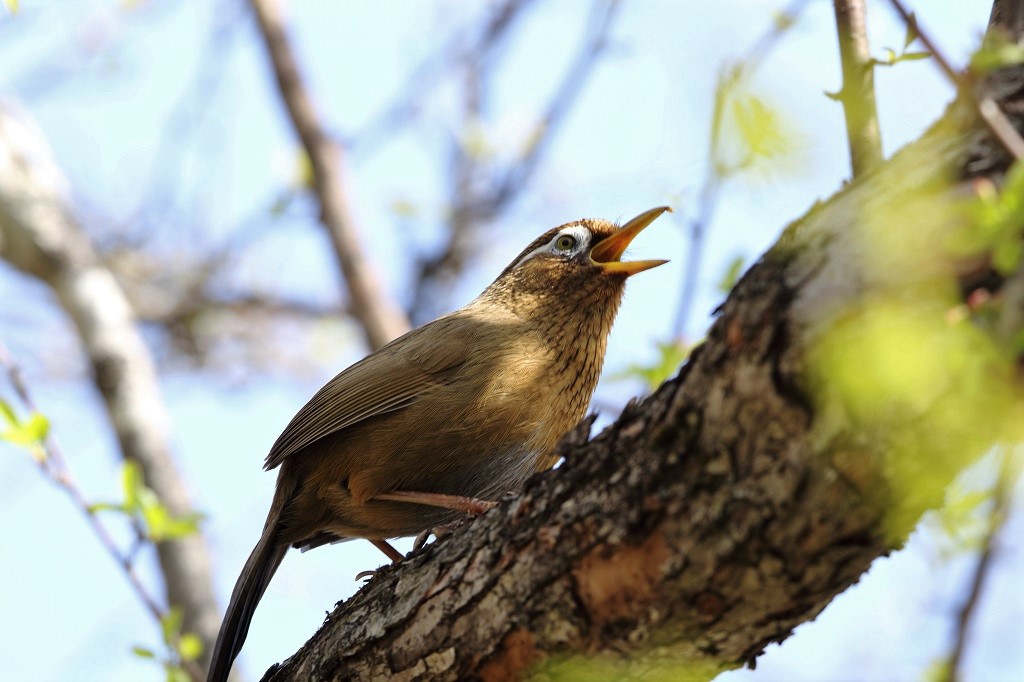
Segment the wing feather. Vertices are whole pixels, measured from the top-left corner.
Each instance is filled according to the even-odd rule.
[[[274,469],[288,457],[320,439],[370,418],[404,409],[415,402],[418,398],[451,382],[466,359],[467,333],[464,325],[452,324],[452,318],[442,318],[432,323],[416,329],[339,373],[317,392],[295,416],[276,441],[266,459],[265,469]]]

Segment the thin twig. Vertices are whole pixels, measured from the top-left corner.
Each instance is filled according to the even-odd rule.
[[[882,147],[874,85],[874,69],[867,36],[865,14],[865,4],[863,0],[833,0],[842,68],[843,80],[838,98],[843,105],[851,160],[852,176],[856,178],[876,167],[882,162]]]
[[[453,186],[452,211],[447,242],[438,255],[421,260],[417,277],[416,296],[409,309],[418,314],[435,291],[432,283],[457,273],[471,251],[473,230],[482,223],[492,220],[518,197],[532,178],[566,117],[578,100],[606,45],[620,4],[620,0],[599,0],[592,5],[587,32],[573,59],[527,139],[529,143],[523,154],[498,173],[498,180],[480,189],[475,181],[479,173],[479,160],[466,153],[457,141],[454,152],[455,182]],[[472,96],[466,102],[472,103]]]
[[[86,521],[103,548],[119,568],[138,599],[160,627],[165,619],[166,613],[135,572],[131,556],[122,552],[117,543],[84,495],[75,478],[60,447],[52,436],[47,433],[42,444],[45,456],[35,460],[43,475],[64,492]],[[21,403],[32,413],[38,413],[38,409],[32,397],[19,366],[4,343],[0,343],[0,365],[6,373],[8,380]],[[183,661],[182,666],[193,679],[199,681],[206,676],[195,662]]]
[[[713,107],[704,180],[698,195],[696,214],[690,225],[690,242],[686,257],[679,303],[673,328],[673,337],[681,342],[692,311],[698,285],[700,268],[707,229],[713,219],[717,206],[717,200],[724,182],[735,169],[726,164],[722,157],[722,131],[728,99],[727,95],[728,85],[741,79],[749,72],[749,65],[758,65],[765,59],[778,40],[793,24],[809,0],[795,0],[774,21],[771,28],[752,45],[744,58],[724,67],[719,77]]]
[[[992,507],[988,521],[988,525],[967,596],[957,614],[953,649],[949,659],[947,670],[948,674],[947,682],[956,682],[962,679],[962,666],[970,628],[978,609],[979,602],[986,583],[990,575],[994,556],[997,548],[997,538],[1009,515],[1008,512],[1012,505],[1012,492],[1019,473],[1014,465],[1012,452],[1003,452],[997,479],[992,492]]]
[[[527,6],[536,0],[506,0],[489,12],[489,16],[482,31],[470,41],[467,37],[468,29],[460,30],[439,49],[410,72],[397,97],[382,108],[357,132],[344,138],[343,144],[350,153],[365,156],[375,151],[386,141],[395,138],[397,130],[404,126],[418,114],[426,94],[433,90],[439,81],[460,64],[483,62],[501,41],[503,35]]]
[[[916,24],[918,38],[931,55],[949,80],[963,96],[969,98],[974,105],[983,123],[1011,156],[1016,160],[1024,158],[1024,141],[996,102],[989,97],[978,93],[969,73],[963,73],[955,71],[946,57],[938,48],[927,32],[922,29],[920,24]],[[907,26],[916,21],[900,0],[889,0]]]
[[[342,277],[348,289],[351,314],[360,325],[369,346],[375,350],[409,329],[409,323],[404,313],[385,293],[363,251],[349,207],[342,178],[341,150],[326,132],[300,73],[294,50],[286,33],[278,0],[249,0],[257,19],[266,52],[273,68],[279,94],[286,108],[293,127],[308,157],[313,175],[313,190],[320,205],[320,219],[328,233]]]

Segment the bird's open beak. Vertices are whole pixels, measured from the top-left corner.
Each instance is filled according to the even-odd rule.
[[[664,212],[673,210],[667,206],[661,206],[647,211],[637,216],[628,222],[612,235],[599,242],[592,249],[590,253],[591,261],[602,268],[607,273],[623,273],[629,276],[665,264],[668,260],[646,260],[623,262],[620,258],[633,239],[645,228]]]

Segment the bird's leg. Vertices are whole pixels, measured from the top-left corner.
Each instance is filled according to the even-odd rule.
[[[384,540],[371,539],[370,542],[387,556],[394,563],[398,563],[404,559],[404,555],[399,552],[386,541]]]
[[[463,496],[410,491],[394,491],[390,493],[378,494],[371,499],[415,503],[464,512],[473,515],[478,515],[482,514],[495,506],[496,502]]]
[[[372,544],[386,555],[391,560],[393,564],[398,563],[404,559],[404,556],[393,547],[385,540],[368,539]],[[365,570],[357,574],[355,580],[372,577],[378,571],[374,570]]]
[[[463,496],[409,491],[395,491],[377,495],[370,499],[378,500],[415,503],[459,511],[473,515],[479,515],[494,507],[496,502]],[[397,563],[405,557],[385,541],[370,539],[371,543],[391,559],[393,563]],[[456,524],[451,524],[424,531],[419,534],[414,542],[413,550],[417,549],[423,545],[432,529],[436,536],[446,532]],[[363,571],[356,576],[356,580],[366,577],[372,576],[376,571]]]

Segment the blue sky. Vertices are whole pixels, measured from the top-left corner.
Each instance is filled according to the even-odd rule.
[[[259,213],[294,175],[295,148],[267,76],[264,58],[248,16],[227,2],[143,2],[133,11],[116,2],[23,0],[20,15],[0,17],[0,96],[17,101],[43,128],[84,212],[104,228],[131,223],[142,197],[166,199],[155,187],[177,186],[172,216],[192,215],[194,223],[150,218],[149,229],[172,246],[202,227],[203,236],[224,235]],[[653,357],[653,343],[668,338],[686,252],[683,228],[702,178],[711,96],[718,65],[743,53],[783,4],[766,0],[625,1],[614,30],[614,49],[596,70],[528,192],[490,230],[472,269],[441,308],[458,307],[475,295],[529,240],[552,225],[583,216],[620,219],[668,202],[678,210],[645,232],[631,252],[637,257],[669,257],[674,262],[632,280],[610,343],[605,375]],[[159,679],[160,670],[128,653],[132,645],[156,646],[159,635],[73,509],[19,453],[0,446],[0,533],[7,560],[0,562],[0,640],[13,655],[5,671],[14,679]],[[179,368],[168,372],[163,387],[174,421],[174,448],[203,512],[223,601],[261,529],[275,479],[259,466],[275,437],[317,386],[362,353],[353,329],[344,323],[304,341],[317,367],[298,378],[272,373],[214,380]],[[735,255],[754,259],[816,199],[828,197],[849,174],[841,108],[821,94],[840,84],[830,3],[818,0],[758,70],[753,88],[785,113],[797,149],[783,172],[736,180],[727,187],[710,231],[690,337],[698,339],[721,295],[713,285]],[[926,529],[917,531],[906,549],[876,563],[866,577],[781,647],[772,647],[754,670],[728,674],[725,679],[915,679],[945,650],[970,562],[943,558],[941,538]],[[293,32],[311,87],[332,128],[344,136],[359,130],[404,86],[411,69],[471,18],[459,2],[367,2],[296,2],[291,9]],[[347,176],[364,243],[393,293],[408,299],[407,239],[424,246],[436,239],[444,208],[443,139],[436,132],[454,125],[450,86],[442,84],[424,96],[425,123],[395,135],[375,152],[351,156]],[[0,267],[0,337],[26,365],[41,403],[86,490],[93,499],[117,499],[119,465],[101,407],[81,379],[82,365],[44,290]],[[257,611],[240,663],[252,678],[302,645],[337,601],[359,588],[352,576],[382,561],[370,544],[357,542],[288,556]],[[587,5],[561,0],[537,4],[500,62],[483,131],[496,154],[510,154],[558,79],[582,32]],[[250,284],[273,286],[329,303],[338,300],[336,277],[317,226],[294,214],[248,255],[233,276]],[[1016,576],[1023,572],[1021,517],[1014,516],[999,562],[967,664],[972,679],[1004,679],[1024,666],[1017,629],[1024,611]],[[877,84],[883,135],[888,153],[919,134],[942,110],[952,91],[929,61],[879,70]],[[917,3],[921,21],[957,63],[963,63],[984,28],[989,2],[932,0]],[[884,3],[871,3],[868,28],[875,50],[902,45],[903,30]],[[225,59],[208,97],[190,98],[197,66],[218,50]],[[597,394],[604,403],[621,404],[636,387],[606,380]],[[183,147],[174,131],[202,112],[200,131]],[[391,210],[397,200],[417,206],[418,219],[403,223]],[[109,46],[91,59],[74,47],[93,41]],[[230,27],[211,39],[212,26],[220,20]],[[69,65],[69,77],[40,64]]]

